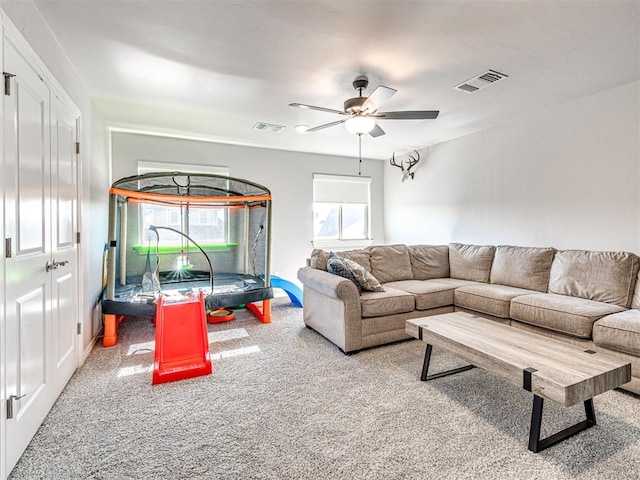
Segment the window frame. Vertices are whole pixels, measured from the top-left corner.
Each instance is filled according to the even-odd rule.
[[[350,247],[367,246],[372,244],[371,184],[373,180],[369,177],[325,174],[313,173],[312,227],[313,225],[312,244],[316,247]],[[316,204],[332,204],[338,206],[338,231],[337,238],[316,237]],[[365,238],[345,238],[344,230],[344,209],[345,205],[361,205],[365,207],[364,221]],[[357,184],[366,186],[366,193],[362,192],[353,196],[353,189],[349,189],[349,183],[353,187]],[[335,181],[335,188],[333,192],[326,187]],[[346,193],[348,189],[352,193]],[[316,182],[324,182],[324,184]]]

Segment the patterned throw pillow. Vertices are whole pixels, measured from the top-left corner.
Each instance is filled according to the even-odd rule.
[[[351,271],[346,265],[344,260],[338,256],[333,253],[329,258],[327,262],[327,271],[332,274],[338,275],[351,281],[355,284],[360,294],[362,288]]]
[[[358,263],[352,260],[347,259],[343,259],[343,261],[355,278],[357,284],[359,284],[362,290],[367,291],[380,292],[385,290],[374,276]]]

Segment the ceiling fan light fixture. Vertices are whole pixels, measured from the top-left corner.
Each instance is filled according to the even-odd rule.
[[[386,134],[380,126],[376,120],[424,120],[437,118],[439,111],[390,111],[382,112],[378,109],[396,93],[395,89],[380,85],[367,97],[362,95],[362,91],[368,87],[368,79],[362,74],[354,80],[353,85],[359,96],[345,100],[343,111],[319,106],[297,103],[290,103],[289,106],[324,112],[343,116],[342,120],[334,121],[310,128],[306,132],[315,132],[344,123],[349,132],[360,136],[368,134],[375,138]]]
[[[345,127],[350,133],[360,135],[367,134],[372,131],[376,124],[375,119],[370,117],[355,115],[348,119],[345,123]]]

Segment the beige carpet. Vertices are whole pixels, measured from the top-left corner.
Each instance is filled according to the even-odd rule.
[[[151,387],[154,328],[147,320],[128,320],[120,326],[120,344],[109,350],[97,345],[84,366],[73,377],[9,478],[18,479],[479,479],[636,479],[640,470],[640,398],[616,390],[595,398],[597,426],[539,454],[527,451],[532,395],[479,369],[425,383],[419,381],[424,349],[422,342],[410,341],[347,356],[302,323],[302,311],[281,297],[274,302],[273,324],[263,325],[242,309],[234,322],[209,326],[214,368],[212,375]],[[547,401],[543,423],[543,436],[583,419],[582,405],[563,410]],[[430,371],[435,372],[462,364],[454,357],[434,349]]]

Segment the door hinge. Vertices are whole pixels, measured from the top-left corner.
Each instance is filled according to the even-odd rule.
[[[82,326],[80,322],[78,322],[77,325],[77,333],[79,336],[82,332]]]
[[[80,143],[78,142],[76,142],[76,154],[80,154]]]
[[[5,258],[11,258],[12,256],[12,239],[10,238],[6,238],[5,241]]]
[[[79,244],[81,243],[81,232],[78,231],[76,234],[76,243]]]
[[[4,83],[5,95],[10,97],[11,93],[11,77],[15,77],[15,75],[7,72],[3,72],[4,78]]]
[[[13,404],[14,400],[19,400],[25,396],[24,394],[22,395],[11,395],[7,398],[6,403],[6,419],[8,420],[13,418],[14,416],[14,411]]]

